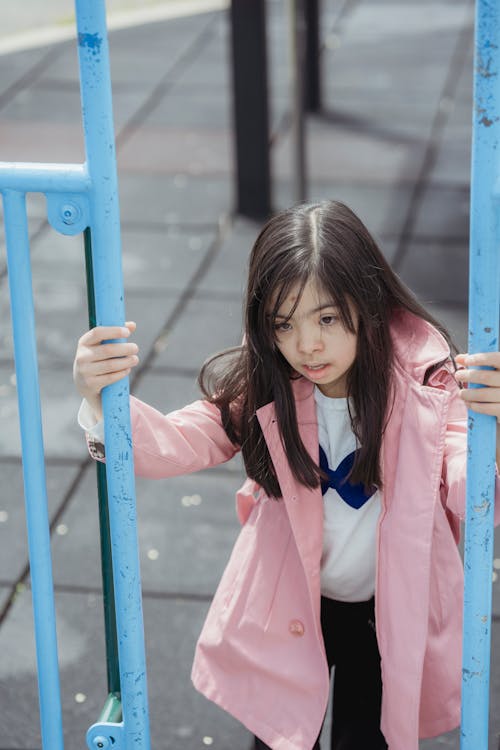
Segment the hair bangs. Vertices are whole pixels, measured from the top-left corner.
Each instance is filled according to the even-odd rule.
[[[358,306],[356,298],[356,290],[346,290],[344,281],[334,269],[330,268],[324,257],[320,257],[310,278],[327,297],[330,302],[337,308],[340,320],[345,329],[352,333],[356,333],[356,327],[353,316],[353,307],[358,312]]]

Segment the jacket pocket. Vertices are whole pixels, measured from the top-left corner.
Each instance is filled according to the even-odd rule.
[[[262,631],[267,625],[286,562],[292,534],[284,503],[263,498],[254,509],[242,530],[229,564],[233,571],[225,602],[228,617],[238,627],[256,627]]]
[[[252,549],[254,545],[254,538],[255,534],[254,523],[259,511],[259,507],[256,503],[250,511],[244,525],[239,534],[224,572],[219,585],[219,592],[223,595],[222,604],[222,610],[226,611],[230,606],[235,594],[240,586],[252,554]]]

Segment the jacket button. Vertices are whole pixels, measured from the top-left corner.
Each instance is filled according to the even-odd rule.
[[[289,630],[290,634],[294,635],[299,637],[304,635],[304,627],[303,623],[299,620],[291,620],[289,624]]]

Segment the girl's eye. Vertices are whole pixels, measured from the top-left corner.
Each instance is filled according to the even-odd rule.
[[[279,333],[280,332],[286,332],[292,329],[290,323],[286,322],[281,322],[283,323],[278,323],[274,324],[274,330]]]
[[[331,314],[329,315],[325,315],[321,316],[320,320],[320,324],[326,326],[332,325],[338,320],[337,316]]]

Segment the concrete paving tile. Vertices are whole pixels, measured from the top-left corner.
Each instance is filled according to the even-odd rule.
[[[190,670],[195,643],[208,607],[196,603],[166,602],[147,600],[145,604],[145,626],[148,655],[150,694],[152,746],[160,750],[174,747],[189,749],[205,746],[212,740],[212,746],[225,750],[250,750],[252,739],[248,731],[238,722],[195,691],[190,682]]]
[[[222,11],[218,16],[210,25],[210,30],[199,38],[195,53],[192,57],[199,63],[202,59],[211,63],[219,63],[230,64],[231,43],[230,36],[231,32],[229,14],[228,12]]]
[[[228,180],[202,176],[184,176],[128,174],[122,171],[119,175],[120,181],[120,192],[121,214],[124,220],[147,223],[149,221],[157,223],[167,222],[174,223],[179,222],[190,225],[203,224],[213,225],[221,215],[228,213],[231,202],[231,187]]]
[[[78,339],[88,328],[86,294],[84,282],[68,282],[53,281],[46,279],[35,279],[33,283],[38,347],[39,354],[38,359],[40,367],[47,368],[56,367],[62,363],[68,366],[72,365]],[[127,320],[137,320],[138,326],[135,338],[142,352],[147,353],[152,346],[156,335],[172,311],[178,299],[179,292],[163,293],[156,296],[139,292],[127,294],[125,289]],[[6,324],[0,332],[0,361],[13,360],[13,342],[9,304],[9,295],[6,289],[0,302],[0,317]]]
[[[24,488],[21,463],[3,462],[0,465],[0,475],[3,489],[0,500],[0,566],[2,582],[14,582],[19,578],[28,562],[28,553]],[[50,465],[46,467],[46,487],[49,518],[51,520],[61,505],[78,469],[77,462],[72,466],[64,466]],[[0,607],[2,593],[0,589]]]
[[[207,604],[198,602],[158,601],[145,599],[144,614],[149,685],[150,720],[152,746],[156,749],[203,747],[203,737],[212,737],[214,747],[229,750],[250,746],[250,736],[242,726],[196,692],[190,681],[190,670],[195,645],[207,608]],[[100,598],[93,595],[70,593],[56,593],[56,602],[65,749],[80,750],[85,746],[85,734],[90,725],[95,722],[106,697],[106,684],[102,606]],[[0,640],[3,656],[0,667],[0,697],[3,718],[0,729],[0,747],[20,750],[40,747],[37,694],[30,594],[26,592],[16,602],[0,632]]]
[[[388,143],[415,145],[425,143],[430,134],[436,108],[440,105],[441,97],[436,98],[434,105],[422,106],[397,94],[381,96],[375,92],[365,88],[361,90],[353,86],[340,85],[325,90],[322,105],[323,113],[315,116],[319,119],[324,118],[338,128],[344,128],[347,132],[377,138]]]
[[[28,219],[29,232],[30,238],[40,230],[46,219],[46,200],[44,194],[29,192],[26,195],[26,203]],[[3,204],[0,200],[0,217],[2,220],[0,223],[0,232],[1,244],[4,245],[5,237],[3,219],[4,212],[3,209]]]
[[[9,161],[56,163],[82,163],[84,159],[84,149],[82,129],[81,124],[42,122],[27,122],[1,120],[0,125],[0,141],[2,145],[2,159]]]
[[[439,37],[439,43],[432,37],[398,35],[397,39],[357,39],[342,37],[339,48],[332,51],[327,50],[323,59],[324,83],[325,91],[334,92],[338,87],[345,88],[349,87],[361,94],[370,91],[374,95],[392,100],[399,94],[408,101],[408,93],[411,92],[411,104],[432,111],[443,89],[448,71],[450,54],[456,42],[456,35]],[[384,45],[384,56],[380,55],[380,45]],[[417,57],[419,61],[418,67],[414,64]],[[366,3],[362,6],[366,12]]]
[[[222,16],[224,15],[224,11],[210,11],[210,12],[184,16],[164,21],[115,30],[110,33],[111,40],[110,44],[112,51],[120,51],[134,58],[134,50],[140,49],[149,52],[163,53],[168,61],[170,53],[175,56],[189,45],[197,41],[202,33],[209,35],[215,34]]]
[[[388,47],[392,42],[404,49],[415,38],[419,44],[420,38],[425,43],[438,49],[444,45],[440,42],[453,32],[455,37],[463,27],[472,20],[471,8],[464,2],[451,3],[442,2],[434,3],[422,13],[422,4],[418,2],[408,2],[403,6],[396,3],[376,2],[374,3],[362,3],[355,7],[349,15],[343,31],[343,39],[350,42],[354,40],[374,45],[384,43],[384,57]],[[438,38],[439,44],[435,43]]]
[[[226,295],[232,294],[243,297],[246,280],[248,259],[252,248],[263,223],[246,219],[239,217],[226,235],[215,259],[199,285],[198,289],[204,292]]]
[[[468,296],[468,247],[464,242],[448,243],[442,243],[430,241],[415,241],[411,243],[399,267],[399,274],[421,300],[437,303],[444,303],[466,304]]]
[[[207,60],[201,57],[202,61],[198,57],[193,57],[192,60],[188,60],[177,73],[175,77],[176,83],[181,86],[197,84],[207,88],[226,89],[230,86],[229,67],[225,61],[221,59]]]
[[[85,450],[81,440],[80,429],[76,422],[76,416],[81,400],[72,383],[71,367],[69,363],[66,369],[61,368],[56,371],[40,371],[40,385],[42,408],[42,422],[46,457],[82,460],[85,456]],[[13,366],[2,364],[0,368],[0,457],[20,457],[21,452],[18,411]]]
[[[133,388],[133,395],[149,404],[164,414],[178,409],[203,397],[197,384],[198,371],[193,369],[192,374],[179,375],[172,372],[160,372],[150,369],[141,379],[137,386]]]
[[[0,588],[0,608],[3,609],[9,598],[11,593],[11,588],[6,585],[1,585]]]
[[[447,140],[445,135],[439,148],[436,159],[429,174],[429,182],[438,183],[444,185],[461,186],[466,186],[470,183],[471,161],[471,142],[470,138],[465,142],[454,143]]]
[[[393,236],[378,236],[374,233],[372,233],[377,244],[379,248],[388,262],[392,264],[394,257],[396,253],[399,242],[397,237]]]
[[[116,93],[125,86],[130,90],[139,85],[151,89],[163,77],[200,31],[192,25],[184,34],[176,33],[172,27],[172,22],[148,25],[148,43],[142,47],[140,55],[131,54],[131,45],[138,46],[138,36],[143,36],[145,32],[136,27],[132,30],[128,29],[111,31],[109,35],[111,76],[113,89]],[[79,84],[79,74],[76,44],[73,42],[66,45],[60,57],[47,68],[41,80],[45,82],[73,83],[78,90]]]
[[[169,294],[183,290],[208,250],[215,235],[217,229],[183,230],[178,228],[165,226],[163,230],[157,228],[123,226],[121,234],[122,242],[122,269],[126,296],[146,290],[148,295],[154,292]],[[46,232],[40,240],[33,244],[32,263],[33,276],[38,280],[49,281],[57,278],[58,282],[67,281],[71,283],[84,278],[84,252],[82,236],[66,237],[51,230]]]
[[[47,49],[42,47],[37,49],[24,50],[7,55],[0,55],[0,96],[2,96],[10,87],[19,82],[26,74],[39,66],[47,55]]]
[[[56,84],[52,86],[48,83],[37,82],[29,88],[25,88],[16,95],[2,111],[2,120],[12,123],[40,121],[44,123],[65,124],[77,124],[81,126],[81,106],[80,95],[78,87],[62,88]],[[145,92],[141,87],[127,91],[115,90],[113,97],[113,109],[115,126],[116,130],[125,122],[129,120],[132,114],[141,106],[145,99]]]
[[[500,527],[495,528],[494,547],[493,579],[492,583],[492,611],[493,615],[500,623]]]
[[[240,345],[242,333],[242,300],[224,299],[210,299],[196,298],[189,301],[186,307],[179,317],[165,341],[166,345],[164,349],[155,360],[154,367],[163,366],[179,366],[198,369],[206,358],[212,354],[225,348]],[[213,321],[208,332],[206,321]]]
[[[230,132],[226,129],[210,129],[202,127],[184,128],[157,127],[144,125],[127,139],[118,154],[118,169],[129,172],[141,172],[150,175],[184,173],[197,176],[202,175],[229,176],[233,170]]]
[[[351,181],[365,184],[397,182],[414,182],[420,171],[425,151],[425,144],[421,142],[406,143],[384,137],[380,138],[375,134],[350,131],[324,119],[310,119],[307,125],[306,138],[306,156],[307,172],[312,180],[330,179]],[[285,138],[281,138],[273,152],[274,174],[279,178],[292,177],[294,168],[294,147],[292,135],[288,134]]]
[[[32,194],[28,194],[27,199],[28,223],[28,230],[30,239],[40,235],[45,222],[43,200],[41,195],[35,196]],[[5,228],[0,204],[0,276],[4,276],[6,272],[6,263]],[[33,216],[33,213],[39,213],[41,216]],[[37,198],[40,200],[33,202],[32,198]]]
[[[443,304],[432,302],[425,302],[426,309],[439,321],[446,327],[460,352],[467,352],[468,326],[468,309],[466,303],[458,304]]]
[[[414,230],[414,235],[418,238],[431,237],[437,239],[444,238],[463,242],[463,238],[468,238],[469,232],[469,185],[449,186],[430,183],[426,186],[423,197],[417,211]]]
[[[146,122],[147,126],[167,126],[171,128],[184,127],[188,129],[199,128],[201,132],[217,128],[228,130],[230,126],[231,114],[231,92],[226,89],[219,89],[215,88],[208,90],[200,86],[185,86],[177,83],[159,102],[152,113],[148,116]]]
[[[53,281],[33,281],[37,338],[39,353],[39,363],[50,366],[54,361],[54,356],[69,362],[71,358],[71,351],[76,348],[76,342],[82,333],[73,336],[73,340],[68,337],[68,328],[64,329],[66,324],[71,320],[74,326],[74,332],[84,332],[88,327],[86,311],[86,298],[83,283],[68,283],[63,284]],[[0,356],[3,361],[13,360],[13,338],[10,308],[10,293],[3,282],[2,299],[0,303],[0,314],[4,324],[0,336]]]
[[[407,93],[411,91],[411,105],[415,109],[420,109],[429,114],[434,111],[441,97],[445,81],[446,69],[436,76],[436,66],[429,64],[422,72],[422,77],[409,59],[408,63],[409,71],[399,65],[384,67],[375,63],[371,65],[363,58],[363,64],[356,68],[348,59],[342,65],[336,57],[328,68],[328,77],[323,85],[326,101],[335,101],[335,94],[345,89],[356,93],[360,98],[367,97],[375,97],[392,103],[396,98],[405,98],[408,104]]]
[[[384,185],[375,185],[355,184],[351,182],[310,180],[307,192],[307,200],[313,201],[318,200],[333,199],[342,201],[354,211],[374,235],[398,235],[402,228],[408,208],[411,190],[411,186],[390,184]],[[276,211],[294,204],[296,200],[293,195],[293,186],[290,181],[279,180],[273,184],[273,198]]]
[[[434,738],[422,740],[420,741],[419,746],[420,750],[441,750],[444,748],[448,748],[456,750],[460,747],[460,729],[458,728],[452,731]]]
[[[158,481],[136,478],[136,491],[138,528],[142,585],[145,592],[186,595],[213,595],[240,528],[235,511],[235,493],[244,481],[243,475],[236,472],[205,472]],[[54,578],[56,586],[101,588],[98,515],[95,471],[93,465],[87,472],[70,505],[60,520],[68,530],[64,536],[55,535],[53,543]]]
[[[56,283],[62,287],[67,283],[72,287],[76,284],[85,284],[85,262],[83,234],[72,236],[66,236],[61,234],[48,225],[45,229],[31,244],[31,261],[32,277],[35,283],[42,282]]]
[[[440,133],[440,137],[439,148],[449,144],[456,146],[461,146],[465,149],[470,149],[470,144],[472,137],[472,129],[473,109],[471,100],[460,102],[456,98],[452,101],[446,100],[450,104],[447,104],[446,121]]]

